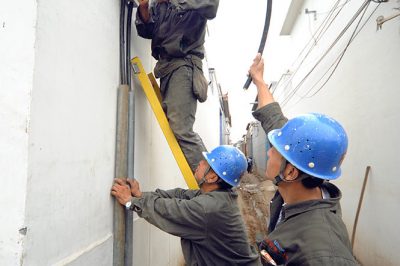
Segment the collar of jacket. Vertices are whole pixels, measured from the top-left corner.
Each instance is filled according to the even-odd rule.
[[[325,182],[320,186],[326,189],[329,193],[331,198],[329,199],[311,200],[293,204],[287,204],[282,207],[285,213],[285,219],[288,219],[293,216],[309,211],[317,209],[329,209],[335,212],[339,210],[340,206],[338,205],[342,195],[338,187],[328,182]]]

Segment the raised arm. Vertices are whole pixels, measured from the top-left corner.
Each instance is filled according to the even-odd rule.
[[[139,0],[139,6],[137,10],[135,23],[138,34],[140,36],[147,39],[152,39],[153,35],[154,23],[153,19],[152,19],[149,7],[149,0]]]
[[[259,52],[254,59],[249,71],[250,76],[251,75],[253,82],[256,86],[258,91],[258,105],[257,109],[259,109],[275,101],[272,94],[269,89],[268,85],[265,82],[263,77],[264,71],[264,60]]]
[[[270,91],[268,86],[265,82],[263,77],[264,71],[264,61],[260,54],[257,54],[250,68],[249,73],[251,76],[254,84],[256,85],[258,93],[258,105],[257,110],[253,112],[253,116],[259,121],[260,121],[265,132],[267,133],[273,129],[280,128],[287,122],[287,118],[284,116],[280,107],[273,97],[272,93]]]

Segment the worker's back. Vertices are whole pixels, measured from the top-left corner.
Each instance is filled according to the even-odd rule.
[[[181,243],[187,265],[260,265],[257,253],[249,244],[245,226],[240,213],[237,202],[237,193],[229,189],[227,190],[218,190],[198,195],[190,200],[196,201],[204,207],[204,237],[199,236],[199,240],[189,240],[182,237]]]

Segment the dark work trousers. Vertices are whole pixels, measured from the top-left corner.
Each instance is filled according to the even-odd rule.
[[[162,88],[166,88],[162,91],[163,101],[163,109],[167,116],[171,128],[185,156],[192,171],[194,171],[198,165],[199,161],[203,159],[202,152],[206,150],[202,140],[198,134],[192,130],[195,120],[195,116],[197,108],[197,100],[193,92],[193,72],[191,67],[187,66],[181,66],[170,74],[160,80]],[[162,84],[166,82],[168,84]]]

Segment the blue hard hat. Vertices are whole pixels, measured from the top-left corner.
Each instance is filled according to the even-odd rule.
[[[329,180],[337,179],[341,174],[341,169],[340,167],[346,153],[348,145],[348,139],[344,128],[335,120],[325,115],[316,113],[311,113],[296,117],[290,120],[280,129],[273,130],[268,134],[268,138],[271,143],[286,160],[300,170],[314,177]]]
[[[203,152],[203,156],[207,161],[210,166],[215,172],[219,177],[232,186],[237,186],[243,173],[244,173],[247,168],[247,161],[244,155],[238,148],[228,145],[222,145],[217,147],[210,152]]]

